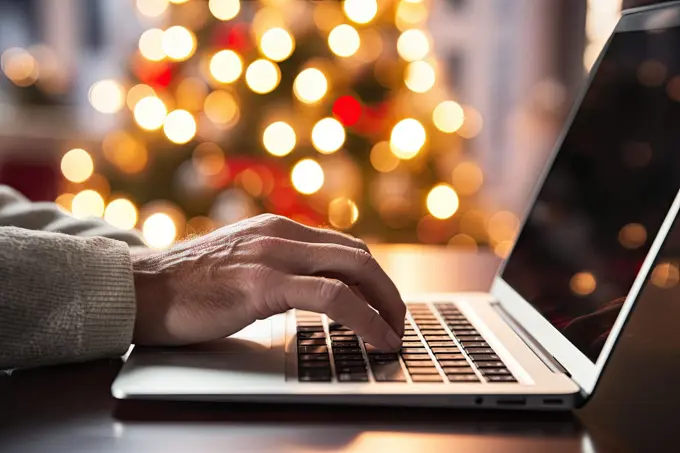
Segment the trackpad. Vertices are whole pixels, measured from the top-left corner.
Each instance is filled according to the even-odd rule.
[[[236,333],[228,337],[208,342],[192,345],[174,348],[170,351],[166,349],[164,352],[216,353],[223,354],[249,354],[265,352],[272,348],[272,322],[268,319],[263,320],[259,320]]]

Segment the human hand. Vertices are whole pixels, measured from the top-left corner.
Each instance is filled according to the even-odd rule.
[[[137,302],[137,312],[133,342],[145,345],[181,345],[217,339],[233,334],[255,321],[295,308],[327,314],[331,319],[349,327],[369,343],[382,350],[396,350],[401,346],[406,308],[395,286],[375,260],[362,241],[331,230],[311,228],[280,216],[262,215],[217,230],[207,235],[179,244],[168,250],[133,253],[133,265]]]

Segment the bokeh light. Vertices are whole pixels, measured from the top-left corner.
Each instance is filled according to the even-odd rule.
[[[176,89],[176,103],[177,107],[194,112],[198,112],[204,108],[204,103],[209,91],[207,84],[201,79],[197,77],[185,77],[178,85]]]
[[[450,186],[446,184],[439,184],[429,191],[426,202],[428,210],[433,217],[440,219],[446,219],[452,217],[457,211],[459,207],[459,198],[454,189]]]
[[[0,67],[9,80],[11,80],[16,86],[25,87],[32,85],[38,79],[39,73],[39,69],[38,62],[29,52],[24,49],[15,47],[5,50],[0,57]]]
[[[417,120],[412,118],[408,118],[402,120],[395,125],[391,132],[390,141],[390,149],[398,158],[406,160],[413,158],[420,152],[426,141],[426,132],[424,126]]]
[[[333,53],[341,57],[349,57],[355,54],[359,50],[361,42],[359,34],[355,28],[347,24],[341,24],[334,28],[330,33],[328,39],[328,43],[329,47]]]
[[[320,165],[314,159],[303,159],[294,166],[291,173],[291,180],[294,187],[297,191],[303,194],[312,194],[320,190],[324,182],[324,172]]]
[[[315,103],[322,99],[328,90],[328,82],[326,77],[323,72],[315,68],[307,68],[299,73],[294,82],[293,88],[295,96],[301,101],[305,103]]]
[[[432,116],[435,127],[445,133],[453,133],[459,130],[463,126],[465,119],[465,114],[464,110],[460,104],[451,100],[447,100],[438,104],[433,111],[433,115]]]
[[[354,97],[350,95],[338,97],[333,105],[333,114],[344,126],[351,126],[355,124],[360,120],[362,113],[362,107],[360,102]]]
[[[55,200],[55,204],[60,208],[67,213],[70,213],[72,208],[72,202],[75,196],[74,194],[70,193],[63,193],[58,196]]]
[[[644,245],[647,239],[647,232],[645,227],[638,223],[630,223],[621,228],[618,235],[619,241],[623,247],[630,249],[635,249]]]
[[[571,291],[575,294],[579,296],[586,296],[592,294],[595,290],[597,286],[597,281],[594,275],[590,272],[580,272],[571,277],[570,284]]]
[[[477,192],[484,182],[484,176],[482,170],[475,162],[469,161],[464,161],[457,165],[452,172],[452,183],[457,192],[461,195],[469,196]]]
[[[147,97],[152,97],[156,96],[155,90],[151,86],[144,84],[137,84],[130,88],[127,93],[126,102],[129,109],[134,110],[135,107],[140,100]]]
[[[259,59],[250,64],[247,69],[245,77],[248,87],[254,92],[260,94],[266,94],[274,90],[278,85],[280,81],[281,75],[279,67],[274,63],[265,59]]]
[[[515,214],[509,211],[500,211],[490,216],[487,222],[487,230],[490,241],[494,243],[499,243],[505,241],[513,241],[515,238],[519,230],[519,219]]]
[[[416,2],[400,1],[396,10],[396,25],[400,30],[404,30],[413,26],[424,22],[428,16],[428,8],[421,2]]]
[[[345,130],[342,124],[334,118],[327,117],[322,119],[315,124],[313,128],[311,137],[313,146],[322,154],[330,154],[335,152],[343,146],[346,136]]]
[[[212,15],[216,18],[220,20],[225,21],[230,20],[237,16],[240,10],[240,0],[209,0],[209,9]]]
[[[503,259],[508,258],[513,246],[513,241],[509,240],[504,240],[497,243],[494,247],[494,253],[499,257]]]
[[[71,208],[73,216],[77,218],[98,217],[102,217],[105,205],[103,198],[97,191],[87,189],[89,190],[84,190],[75,195],[72,201],[72,208]]]
[[[359,217],[359,211],[355,202],[351,199],[344,197],[334,198],[329,204],[328,209],[328,219],[330,224],[336,228],[343,230],[349,229],[351,227],[356,223]]]
[[[138,101],[134,109],[134,117],[137,123],[142,129],[149,130],[156,130],[162,127],[167,114],[167,110],[164,103],[157,97],[153,96],[148,96]]]
[[[211,142],[205,142],[198,145],[194,150],[192,156],[192,162],[195,169],[201,174],[205,176],[213,176],[219,174],[224,169],[226,161],[223,150],[215,143]]]
[[[169,0],[136,0],[136,7],[139,12],[143,15],[147,17],[153,18],[158,17],[165,13],[169,5]]]
[[[232,83],[239,78],[243,70],[243,63],[241,57],[235,52],[231,50],[223,50],[218,52],[211,58],[209,66],[210,72],[213,78],[219,82],[224,83]]]
[[[406,69],[405,78],[405,85],[412,91],[418,93],[423,93],[429,91],[434,85],[436,77],[434,68],[428,63],[424,61],[416,61],[409,64]]]
[[[109,114],[117,112],[122,108],[125,103],[125,94],[121,85],[113,79],[107,79],[96,82],[92,85],[88,93],[88,98],[91,105],[98,111],[102,113]]]
[[[136,207],[130,200],[123,198],[119,198],[110,202],[106,208],[104,214],[104,219],[110,224],[120,229],[129,230],[135,227],[138,219],[138,212]]]
[[[121,171],[128,174],[135,174],[140,172],[145,168],[148,161],[148,152],[145,145],[139,140],[124,131],[116,131],[109,134],[104,138],[102,146],[105,157]]]
[[[141,55],[145,58],[151,61],[158,61],[162,60],[167,56],[163,48],[163,40],[164,34],[163,30],[157,28],[153,28],[143,32],[139,39],[138,45]]]
[[[466,138],[473,138],[477,136],[481,131],[483,127],[483,118],[478,110],[471,106],[464,106],[464,121],[463,125],[459,128],[457,132],[461,137]]]
[[[460,249],[467,251],[473,252],[477,252],[478,248],[477,242],[475,240],[472,236],[462,233],[460,233],[455,235],[448,241],[448,245],[455,248]]]
[[[278,121],[271,124],[266,127],[263,133],[263,144],[267,152],[275,156],[284,156],[290,154],[296,145],[296,135],[294,129],[288,124],[282,121]]]
[[[239,107],[237,101],[232,93],[224,90],[216,90],[211,93],[205,98],[204,107],[205,114],[212,122],[221,126],[229,126],[235,123],[239,117]]]
[[[185,110],[180,109],[170,112],[166,117],[163,126],[163,130],[167,138],[172,142],[176,144],[183,144],[188,142],[194,138],[197,128],[196,122],[192,114]]]
[[[401,34],[397,41],[397,49],[400,56],[405,60],[410,62],[423,59],[427,56],[430,50],[430,42],[425,32],[419,29],[409,29]]]
[[[677,285],[680,281],[680,270],[676,263],[668,262],[664,262],[656,265],[651,275],[651,282],[656,286],[665,289],[669,289]]]
[[[162,48],[165,53],[170,59],[178,61],[185,60],[192,56],[196,48],[196,38],[194,34],[186,28],[181,26],[172,26],[163,32],[162,44]]]
[[[144,221],[142,229],[143,236],[149,247],[157,249],[164,249],[170,246],[174,241],[177,234],[177,230],[175,224],[169,215],[162,213],[155,213],[150,216]]]
[[[347,17],[354,22],[360,24],[366,24],[375,18],[378,10],[378,5],[376,0],[345,0],[343,3],[343,9]]]
[[[373,167],[378,171],[384,173],[390,172],[396,169],[399,164],[400,160],[393,154],[387,141],[382,141],[373,146],[370,155],[370,160]]]
[[[271,60],[278,62],[283,61],[290,57],[294,50],[295,46],[295,42],[293,36],[286,30],[280,27],[276,27],[268,30],[263,34],[260,40],[260,49],[265,56]]]
[[[93,160],[88,152],[82,149],[77,148],[69,151],[62,157],[61,164],[61,171],[65,178],[70,181],[76,183],[80,183],[85,181],[92,176],[94,169]]]

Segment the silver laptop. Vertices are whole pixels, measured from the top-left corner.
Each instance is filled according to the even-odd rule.
[[[591,395],[680,206],[680,1],[664,5],[625,12],[593,70],[587,89],[577,101],[552,158],[538,184],[514,248],[496,276],[490,293],[405,294],[408,310],[403,348],[398,354],[376,351],[348,328],[316,313],[293,311],[257,322],[231,337],[209,343],[181,348],[135,348],[111,388],[116,398],[364,404],[565,410],[578,405]]]

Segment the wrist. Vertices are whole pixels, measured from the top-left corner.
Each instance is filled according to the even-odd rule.
[[[167,281],[168,277],[161,270],[157,263],[156,251],[145,249],[139,249],[131,251],[134,286],[136,301],[136,315],[133,336],[133,343],[147,345],[164,344],[167,340],[166,321],[170,300]]]

